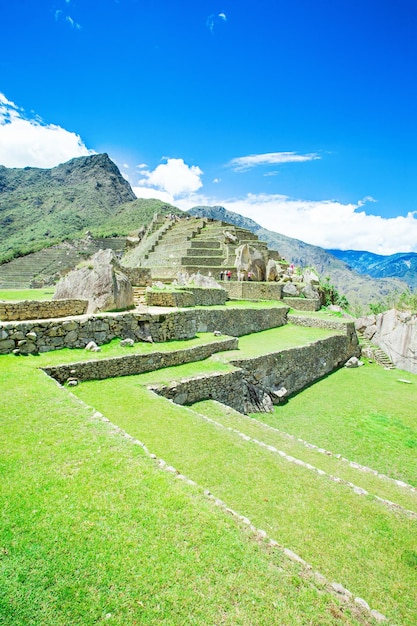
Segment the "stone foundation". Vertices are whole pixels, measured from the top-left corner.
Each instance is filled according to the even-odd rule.
[[[16,321],[27,320],[46,319],[60,317],[76,316],[85,314],[87,310],[88,304],[88,300],[68,299],[61,300],[41,301],[33,301],[29,300],[21,301],[0,301],[0,320],[5,321]]]
[[[221,286],[227,291],[229,296],[232,299],[245,300],[282,300],[282,293],[283,283],[274,282],[234,281],[224,281]]]
[[[2,322],[0,326],[0,354],[6,354],[18,350],[23,354],[42,352],[64,348],[84,348],[91,340],[100,345],[110,342],[115,338],[130,338],[135,341],[150,340],[156,343],[172,340],[194,338],[197,332],[210,332],[219,331],[228,336],[238,336],[280,326],[286,323],[287,307],[272,307],[267,309],[233,308],[216,309],[206,308],[199,309],[177,310],[161,313],[157,312],[141,313],[137,311],[116,313],[103,313],[75,318]]]

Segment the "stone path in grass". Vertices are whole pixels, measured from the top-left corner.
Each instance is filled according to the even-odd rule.
[[[403,512],[413,518],[417,518],[417,488],[401,480],[394,479],[372,468],[360,464],[280,430],[246,415],[240,413],[213,400],[200,402],[194,405],[193,409],[207,419],[211,419],[245,439],[249,440],[278,454],[292,463],[303,466],[338,483],[346,485],[359,495],[369,495],[390,508]]]
[[[293,456],[278,448],[261,440],[248,435],[244,432],[238,429],[224,424],[217,420],[212,419],[197,408],[197,411],[202,418],[216,425],[224,428],[236,434],[244,440],[249,441],[279,456],[289,462],[314,472],[321,476],[325,477],[334,482],[349,487],[356,495],[372,497],[377,501],[391,510],[396,511],[405,515],[411,519],[417,519],[417,511],[407,509],[400,505],[390,500],[371,493],[362,487],[340,477],[329,473],[311,464]],[[386,480],[392,480],[388,477],[364,466],[362,466],[336,455],[336,458],[349,463],[350,467],[363,471],[372,473],[376,477]],[[264,425],[244,415],[234,412],[236,416],[240,417],[242,421],[242,427],[245,427],[244,421],[250,419],[259,427],[260,435],[262,435],[262,427],[267,426],[265,427],[275,432],[280,436],[292,438],[292,436],[281,432],[269,426]],[[333,456],[331,453],[317,447],[294,437],[293,439],[301,443],[310,449],[314,449],[321,453]],[[415,488],[401,481],[393,480],[393,483],[399,486],[404,487],[415,493],[417,492]],[[230,415],[231,411],[228,407],[223,406],[220,410]],[[417,499],[415,503],[417,505]]]
[[[105,414],[123,435],[135,441],[154,458],[158,466],[184,481],[199,485],[214,502],[253,530],[255,536],[282,550],[288,557],[300,563],[318,580],[317,569],[326,573],[326,585],[347,602],[354,602],[357,594],[357,606],[368,606],[359,596],[366,596],[371,589],[370,603],[397,617],[395,603],[409,604],[415,577],[403,568],[400,575],[401,599],[397,600],[397,584],[389,573],[397,552],[412,552],[411,529],[417,518],[417,510],[415,493],[377,475],[362,471],[335,457],[309,447],[264,424],[213,402],[199,403],[192,408],[181,407],[158,397],[146,406],[150,393],[139,384],[120,379],[114,400],[109,403],[110,380],[92,384],[93,396],[82,386],[74,393],[101,411],[95,417]],[[377,531],[388,523],[398,530],[394,546]],[[136,407],[134,416],[120,410],[119,394],[124,394],[124,407],[130,403]],[[386,552],[388,566],[377,564]],[[337,533],[336,541],[332,540],[332,528],[340,527]],[[414,620],[398,619],[395,623],[412,624]],[[371,616],[382,621],[382,613],[378,611]],[[349,477],[348,472],[358,475],[358,482]],[[343,584],[328,582],[333,576]],[[305,530],[301,525],[303,517],[308,523]],[[357,589],[352,596],[345,588]],[[364,574],[356,579],[355,569]],[[368,584],[368,574],[373,582]]]
[[[366,622],[369,626],[373,624],[388,623],[387,617],[377,609],[373,609],[363,598],[357,597],[340,583],[330,581],[292,550],[281,545],[275,540],[269,537],[267,532],[254,525],[249,518],[240,514],[231,508],[221,499],[217,497],[208,490],[204,488],[204,495],[227,514],[232,516],[240,523],[248,527],[253,534],[254,540],[265,542],[273,549],[280,550],[288,560],[301,566],[304,576],[312,581],[313,586],[317,586],[317,590],[324,590],[333,595],[337,600],[343,604],[351,606],[357,617],[365,618]],[[92,419],[107,423],[115,434],[119,435],[141,447],[148,456],[155,461],[160,469],[171,474],[177,479],[193,487],[200,487],[197,483],[180,472],[174,466],[170,465],[149,450],[145,443],[137,439],[112,422],[100,412],[91,407],[92,411]],[[76,397],[77,402],[86,403]],[[208,420],[209,418],[202,416]]]

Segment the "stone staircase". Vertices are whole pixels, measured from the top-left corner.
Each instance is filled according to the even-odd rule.
[[[141,305],[146,303],[146,287],[144,286],[134,286],[132,287],[133,291],[134,302],[135,306]]]
[[[395,365],[392,362],[389,357],[382,349],[375,345],[370,342],[369,340],[362,336],[360,342],[361,343],[362,355],[375,361],[379,365],[383,367],[388,370],[395,369]]]

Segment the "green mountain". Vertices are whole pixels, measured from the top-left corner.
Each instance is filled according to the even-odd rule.
[[[0,167],[0,226],[2,235],[0,241],[0,263],[25,254],[50,246],[66,239],[75,239],[83,236],[87,228],[96,236],[127,234],[131,230],[149,222],[155,212],[178,212],[176,208],[156,200],[138,200],[127,181],[123,178],[119,170],[106,153],[73,159],[52,169],[44,169],[28,167],[24,169]]]
[[[38,259],[39,273],[52,275],[66,265],[62,259],[75,254],[75,258],[89,252],[82,241],[69,251],[64,242],[83,239],[87,230],[96,238],[124,236],[143,225],[149,224],[154,214],[183,213],[175,207],[156,199],[137,199],[130,186],[106,153],[73,159],[52,169],[44,169],[28,167],[24,169],[0,167],[0,264],[24,255],[55,247],[51,252],[52,261],[45,257]],[[263,228],[254,221],[215,205],[215,207],[196,207],[190,211],[191,215],[212,217],[252,231],[271,248],[298,266],[314,266],[323,277],[328,276],[340,293],[345,295],[351,304],[360,304],[385,300],[394,293],[404,292],[407,284],[395,278],[377,279],[359,274],[341,259],[323,249]],[[11,282],[15,281],[20,272],[19,258],[15,260],[9,272]],[[25,272],[30,273],[32,263],[31,256],[21,260],[26,262]],[[411,276],[414,272],[414,264],[411,259],[407,283],[412,284]],[[104,246],[114,244],[105,241]],[[387,272],[383,276],[393,276]]]
[[[315,268],[322,277],[328,277],[340,293],[346,296],[351,305],[360,307],[371,302],[379,302],[388,298],[392,295],[403,292],[407,288],[407,284],[397,278],[373,278],[356,272],[345,262],[322,248],[308,244],[299,240],[265,229],[254,221],[219,206],[196,206],[189,210],[190,214],[199,217],[204,216],[218,220],[222,220],[251,231],[257,235],[261,241],[265,241],[270,249],[279,251],[282,256],[297,266],[306,267],[310,266]]]

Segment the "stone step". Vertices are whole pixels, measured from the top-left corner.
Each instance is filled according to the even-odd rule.
[[[134,303],[137,307],[140,304],[145,304],[146,302],[146,287],[142,287],[134,286],[133,289]]]
[[[224,255],[222,251],[218,248],[188,248],[186,251],[187,258],[195,257],[196,259],[206,257],[219,257],[223,259]]]
[[[361,336],[362,351],[365,347],[375,362],[386,369],[395,369],[395,366],[392,362],[387,354],[380,348],[365,338]]]
[[[194,238],[189,242],[192,249],[220,249],[221,247],[221,243],[220,241],[212,240],[207,240]]]
[[[195,266],[217,266],[219,267],[223,265],[224,257],[225,256],[187,256],[185,257],[181,257],[180,261],[182,266],[186,266],[190,265]]]

